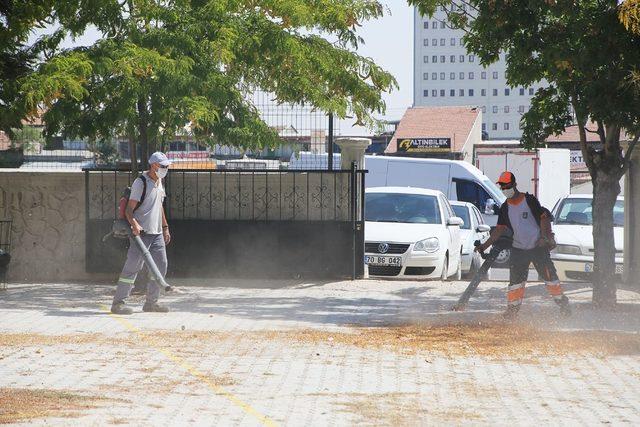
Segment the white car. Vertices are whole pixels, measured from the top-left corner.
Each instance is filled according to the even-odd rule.
[[[448,201],[440,191],[407,187],[378,187],[367,189],[365,195],[365,262],[370,276],[378,276],[427,279],[436,278],[444,280],[451,276],[461,277],[461,252],[460,227],[463,223],[462,219],[456,217]]]
[[[464,223],[460,230],[462,246],[462,274],[472,274],[479,269],[483,261],[479,253],[475,251],[474,242],[478,240],[482,242],[486,241],[489,237],[491,227],[485,223],[482,216],[476,206],[467,202],[451,201],[450,203],[456,216],[462,219]]]
[[[554,221],[553,226],[557,247],[552,251],[551,255],[557,270],[560,280],[590,280],[593,269],[594,256],[592,208],[593,195],[573,194],[560,199],[553,210]],[[615,260],[615,275],[622,275],[623,270],[624,224],[624,197],[618,197],[614,209],[614,238],[616,251]]]

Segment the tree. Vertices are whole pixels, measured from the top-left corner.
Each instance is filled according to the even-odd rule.
[[[525,147],[534,148],[542,144],[549,135],[558,134],[575,122],[579,129],[581,149],[591,176],[594,188],[593,217],[594,258],[593,301],[596,307],[613,307],[616,301],[615,267],[615,251],[613,229],[613,208],[620,189],[619,181],[629,166],[631,154],[638,140],[640,119],[640,94],[636,85],[631,84],[630,75],[640,67],[640,38],[625,29],[618,18],[618,6],[615,0],[550,1],[534,0],[513,0],[508,2],[491,0],[474,0],[455,2],[466,7],[452,7],[449,0],[408,0],[426,15],[432,15],[438,7],[445,7],[451,24],[465,31],[464,42],[467,49],[478,56],[484,66],[496,61],[501,53],[506,53],[507,81],[510,86],[529,86],[545,81],[548,86],[535,94],[530,110],[522,117],[523,133],[522,142]],[[587,143],[586,132],[598,134],[600,142],[595,145]],[[620,141],[629,136],[632,140],[624,153]]]
[[[369,59],[358,55],[353,51],[362,41],[356,33],[359,22],[382,16],[383,8],[376,0],[321,0],[310,2],[302,0],[180,0],[169,2],[158,0],[126,0],[99,21],[100,28],[109,28],[105,35],[89,47],[53,51],[39,65],[37,71],[19,80],[25,107],[30,112],[45,108],[46,135],[64,134],[98,140],[120,135],[129,136],[133,154],[135,141],[140,143],[143,162],[164,138],[188,132],[200,140],[239,146],[245,149],[271,147],[279,143],[277,134],[265,124],[248,96],[254,89],[269,92],[280,102],[308,104],[341,117],[354,113],[359,123],[374,124],[373,114],[385,110],[381,94],[396,87],[395,79]]]

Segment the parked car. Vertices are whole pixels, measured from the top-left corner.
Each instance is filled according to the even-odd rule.
[[[462,219],[464,223],[461,227],[460,231],[462,246],[462,274],[472,274],[479,269],[483,261],[479,253],[475,251],[474,242],[478,240],[482,242],[486,241],[489,236],[491,227],[485,223],[482,216],[477,208],[473,204],[466,202],[452,201],[450,204],[456,216]]]
[[[445,280],[451,276],[459,279],[461,275],[461,252],[460,227],[464,221],[455,215],[448,201],[441,191],[407,187],[381,187],[367,189],[365,195],[365,260],[370,276],[378,276],[427,279],[438,278]]]
[[[553,210],[554,221],[553,228],[558,246],[551,252],[560,280],[590,280],[593,269],[594,256],[592,207],[593,195],[571,194],[560,199]],[[614,237],[616,253],[615,258],[615,275],[622,275],[623,271],[624,223],[624,197],[618,197],[614,209]]]

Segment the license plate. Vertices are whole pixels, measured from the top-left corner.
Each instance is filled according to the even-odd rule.
[[[619,275],[623,275],[624,268],[623,264],[616,264],[615,267],[615,274]],[[588,273],[592,273],[593,271],[593,264],[591,263],[585,263],[584,270],[584,271]]]
[[[369,265],[384,266],[396,266],[398,267],[402,265],[402,258],[400,257],[381,256],[373,255],[365,255],[365,263]]]

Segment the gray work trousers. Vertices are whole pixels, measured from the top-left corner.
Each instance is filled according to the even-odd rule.
[[[125,264],[118,280],[116,292],[113,301],[114,304],[125,301],[129,296],[137,275],[142,269],[144,261],[144,257],[142,252],[138,248],[134,241],[130,238],[130,243]],[[167,269],[167,260],[166,249],[164,239],[162,234],[145,234],[140,237],[148,249],[161,274],[165,277]],[[160,285],[149,273],[149,280],[147,286],[146,303],[157,303],[160,293]]]

